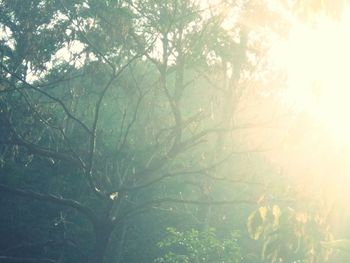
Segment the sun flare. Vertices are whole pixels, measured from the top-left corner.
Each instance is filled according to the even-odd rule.
[[[296,110],[304,112],[311,116],[333,139],[340,143],[350,144],[350,69],[349,65],[350,59],[350,36],[349,32],[350,20],[350,10],[347,8],[340,19],[336,21],[324,15],[320,15],[314,22],[308,24],[295,20],[290,31],[287,39],[279,42],[272,48],[271,53],[272,60],[287,73],[287,89],[283,96],[285,102]]]

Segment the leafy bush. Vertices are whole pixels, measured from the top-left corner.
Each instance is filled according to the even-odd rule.
[[[328,262],[331,254],[331,249],[322,244],[330,244],[329,241],[333,239],[326,221],[320,215],[304,212],[297,211],[289,207],[283,208],[275,205],[273,206],[262,206],[251,214],[248,219],[247,225],[249,234],[252,239],[262,241],[261,259],[265,262],[273,263],[282,262],[303,262],[308,263]]]
[[[156,259],[154,263],[238,263],[242,261],[241,251],[238,242],[238,232],[233,232],[230,239],[221,239],[217,237],[215,229],[211,228],[207,230],[201,231],[193,229],[186,232],[180,232],[173,228],[167,228],[168,235],[165,239],[158,243],[159,247],[167,251],[163,256]]]

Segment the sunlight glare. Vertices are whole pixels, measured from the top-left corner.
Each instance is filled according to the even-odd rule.
[[[274,45],[270,53],[273,63],[287,72],[287,90],[283,96],[284,102],[299,112],[306,112],[320,124],[336,142],[350,144],[350,69],[349,65],[350,59],[350,36],[349,32],[350,20],[350,11],[348,7],[344,12],[342,17],[339,21],[335,21],[325,16],[320,15],[318,19],[311,24],[306,24],[296,20],[293,24],[288,39],[279,42]]]

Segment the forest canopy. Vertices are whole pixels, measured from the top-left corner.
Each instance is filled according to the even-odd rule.
[[[350,76],[347,65],[350,58],[349,46],[350,2],[342,0],[29,0],[0,0],[0,262],[183,263],[347,263],[350,257],[349,192],[350,123],[349,118]]]

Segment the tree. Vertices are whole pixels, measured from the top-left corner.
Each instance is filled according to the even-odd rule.
[[[212,225],[211,218],[219,205],[257,205],[256,201],[266,189],[264,183],[244,178],[232,171],[232,164],[239,166],[236,156],[261,150],[239,146],[239,135],[234,134],[256,126],[255,124],[239,124],[242,97],[251,92],[247,83],[258,63],[250,61],[247,55],[259,57],[249,38],[249,26],[241,19],[228,29],[223,28],[229,19],[229,10],[237,10],[239,17],[250,16],[258,4],[247,1],[241,6],[235,1],[221,1],[216,4],[182,0],[160,1],[114,1],[110,0],[38,1],[27,2],[2,0],[1,5],[1,22],[4,36],[1,41],[1,64],[0,123],[5,128],[0,137],[2,159],[0,191],[4,193],[48,203],[46,209],[52,214],[60,236],[59,242],[44,242],[36,246],[52,247],[52,251],[42,256],[66,262],[85,261],[84,256],[72,256],[68,249],[91,250],[90,262],[113,261],[108,256],[108,243],[117,244],[116,261],[122,262],[130,218],[155,208],[184,209],[205,233]],[[220,194],[230,181],[234,186],[231,194]],[[251,187],[246,191],[238,193],[242,184]],[[84,216],[91,225],[84,223],[77,213]],[[88,238],[74,238],[74,233]],[[95,242],[90,242],[91,232]]]

